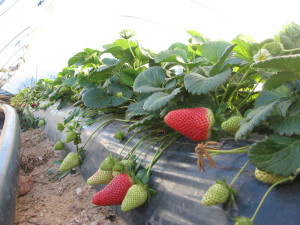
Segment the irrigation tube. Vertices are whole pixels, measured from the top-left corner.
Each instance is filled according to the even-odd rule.
[[[15,110],[10,106],[5,104],[0,104],[0,111],[4,112],[5,116],[5,120],[0,139],[0,224],[10,225],[14,224],[16,203],[18,181],[19,167],[20,138],[20,128],[19,119],[17,114]]]

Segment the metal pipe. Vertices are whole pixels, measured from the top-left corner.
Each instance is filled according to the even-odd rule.
[[[20,125],[18,116],[14,108],[10,106],[5,104],[0,104],[0,111],[3,111],[5,115],[5,119],[4,124],[0,138],[0,224],[10,225],[14,224],[15,217],[16,203],[18,183],[19,169],[20,138]]]

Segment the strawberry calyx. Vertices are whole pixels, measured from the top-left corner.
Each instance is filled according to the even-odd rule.
[[[226,181],[224,177],[222,179],[222,181],[221,181],[217,179],[216,178],[216,182],[217,184],[221,184],[223,185],[227,188],[229,192],[229,196],[227,201],[228,203],[227,202],[227,207],[229,207],[234,201],[234,195],[236,195],[238,193],[237,190],[229,186]]]

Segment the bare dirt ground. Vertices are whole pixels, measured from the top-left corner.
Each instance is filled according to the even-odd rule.
[[[69,173],[67,176],[60,180],[54,181],[49,180],[54,174],[47,174],[48,170],[58,171],[59,165],[53,165],[53,161],[59,160],[61,157],[59,152],[53,150],[54,143],[48,139],[41,129],[31,129],[21,133],[21,146],[20,175],[31,176],[35,185],[30,192],[23,196],[18,196],[17,201],[15,224],[24,225],[29,225],[33,224],[38,225],[72,225],[70,224],[79,225],[111,225],[109,224],[125,225],[126,223],[116,215],[116,213],[107,207],[96,206],[92,204],[91,200],[96,192],[92,187],[87,185],[85,181],[78,172],[74,174]]]

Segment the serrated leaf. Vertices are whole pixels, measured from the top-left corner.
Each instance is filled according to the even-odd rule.
[[[158,116],[154,114],[150,114],[150,115],[137,122],[136,122],[133,124],[129,126],[128,131],[129,132],[133,130],[138,127],[143,127],[144,125],[153,124],[154,121],[158,119]]]
[[[75,77],[72,77],[68,78],[68,79],[64,81],[62,85],[66,85],[70,87],[73,87],[76,83],[77,79]]]
[[[99,52],[97,51],[92,53],[86,58],[86,59],[84,63],[85,64],[92,64],[101,65],[101,63],[99,59]]]
[[[84,105],[90,108],[100,108],[109,106],[111,103],[111,99],[103,89],[97,88],[91,88],[93,89],[88,89],[83,95],[83,97]]]
[[[110,66],[115,64],[119,61],[117,59],[111,58],[104,58],[100,61],[102,61],[102,63],[108,66]]]
[[[203,44],[202,49],[202,56],[208,60],[212,63],[217,63],[219,59],[222,55],[227,47],[231,45],[231,44],[225,41],[216,41],[212,42],[207,42]]]
[[[253,65],[253,67],[260,68],[268,68],[281,70],[286,71],[288,71],[297,74],[299,78],[300,76],[300,54],[296,55],[282,56],[274,57],[272,58],[267,60],[261,61]]]
[[[137,76],[138,76],[138,72],[135,70],[130,68],[126,68],[124,69],[120,72],[120,76],[122,83],[128,86],[131,86],[132,87]]]
[[[187,33],[191,35],[194,40],[195,40],[199,43],[201,43],[201,44],[206,42],[205,38],[198,32],[193,30],[188,30]]]
[[[217,74],[221,71],[224,64],[226,60],[232,51],[235,46],[236,45],[231,45],[227,47],[221,56],[218,61],[212,68],[209,73],[210,76],[213,76]]]
[[[123,39],[117,39],[113,44],[113,46],[119,46],[124,50],[129,48],[129,45],[127,40]],[[130,40],[129,42],[131,47],[136,47],[137,45],[135,42]]]
[[[286,82],[295,80],[299,79],[297,75],[295,73],[287,72],[280,72],[271,76],[270,77],[264,84],[264,90],[270,90],[274,89],[283,84]]]
[[[208,78],[196,73],[187,74],[184,79],[185,83],[185,86],[188,91],[189,92],[193,94],[204,94],[214,90],[221,85],[229,78],[231,74],[231,70],[229,68],[212,77]]]
[[[167,50],[159,52],[155,57],[155,62],[169,62],[182,63],[186,63],[188,62],[187,55],[185,51],[180,49],[175,49],[177,50]],[[178,57],[182,59],[182,61],[178,59]]]
[[[80,87],[85,87],[90,88],[95,86],[95,83],[89,80],[88,77],[85,76],[80,78],[79,77],[78,84]]]
[[[69,99],[64,98],[62,99],[61,100],[58,106],[57,107],[58,111],[59,110],[63,108],[66,107],[69,101]]]
[[[268,138],[258,142],[251,147],[249,154],[249,158],[254,166],[255,166],[259,169],[268,173],[274,174],[278,176],[286,176],[295,175],[297,170],[300,168],[300,141],[299,139],[282,136],[277,135],[273,135]]]
[[[68,66],[75,65],[75,66],[79,66],[83,64],[85,62],[86,52],[80,52],[76,54],[68,60]]]
[[[128,108],[126,112],[125,119],[129,120],[130,119],[133,117],[138,116],[142,116],[147,115],[150,113],[146,111],[145,111],[143,107],[144,106],[144,102],[147,100],[145,99],[143,100],[142,100],[138,102],[134,102],[129,105]]]
[[[163,68],[156,66],[148,69],[140,73],[135,80],[133,87],[133,91],[140,93],[149,93],[164,90],[163,85],[164,80],[167,76],[166,72]]]
[[[173,90],[171,94],[160,92],[155,93],[152,95],[145,101],[144,106],[143,106],[146,111],[153,111],[157,110],[161,108],[170,102],[181,90],[181,88],[177,88]]]
[[[133,93],[131,89],[129,88],[128,87],[116,82],[109,85],[107,94],[111,96],[111,105],[115,107],[120,106],[126,102],[128,102],[128,98],[129,99],[132,97]],[[117,93],[120,93],[121,91],[124,98],[117,97]]]
[[[268,116],[270,116],[273,111],[276,104],[277,104],[278,100],[268,105],[259,107],[259,108],[253,110],[247,115],[246,122],[242,121],[242,124],[240,128],[237,132],[235,136],[235,139],[240,139],[245,136],[254,129],[255,126],[259,125],[262,121],[266,120]]]
[[[253,61],[253,57],[254,55],[252,49],[252,44],[243,40],[239,38],[232,40],[232,44],[236,44],[236,45],[233,50],[235,52],[236,52],[235,56],[244,60],[248,62],[252,62]]]
[[[300,116],[292,116],[286,117],[280,116],[276,115],[278,116],[271,116],[268,121],[269,121],[269,126],[277,133],[281,135],[285,135],[290,136],[296,134],[296,135],[300,135]]]

